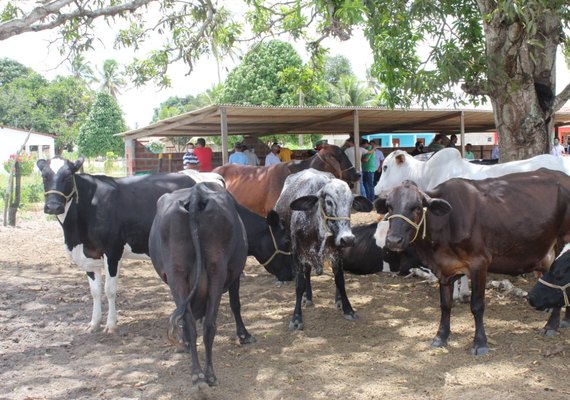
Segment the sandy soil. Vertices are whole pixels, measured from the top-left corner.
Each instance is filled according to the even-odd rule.
[[[166,339],[167,318],[174,309],[168,288],[157,277],[150,262],[128,261],[123,264],[118,294],[119,330],[113,335],[85,332],[91,314],[91,298],[85,274],[71,265],[64,251],[62,231],[58,223],[39,212],[32,212],[20,217],[17,229],[0,227],[0,399],[176,399],[199,398],[224,399],[443,399],[570,399],[570,332],[566,331],[550,339],[537,334],[546,321],[546,314],[533,311],[523,299],[503,294],[494,289],[487,289],[486,326],[492,350],[488,356],[476,357],[469,355],[473,332],[473,322],[468,306],[460,303],[453,309],[452,334],[448,350],[437,350],[429,348],[439,317],[437,286],[414,278],[396,277],[386,274],[359,277],[347,275],[347,292],[360,317],[356,322],[346,321],[334,307],[334,285],[330,271],[314,279],[315,306],[304,311],[305,331],[290,333],[288,325],[294,304],[294,285],[277,287],[272,278],[252,259],[248,260],[242,286],[243,316],[249,331],[259,339],[256,344],[241,346],[234,339],[235,327],[226,295],[221,305],[214,348],[214,363],[220,386],[202,393],[191,391],[189,354],[177,353]],[[512,279],[516,286],[527,290],[534,284],[534,277]],[[359,222],[369,219],[370,215],[358,214],[353,219]]]

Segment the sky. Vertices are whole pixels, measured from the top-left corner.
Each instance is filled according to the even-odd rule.
[[[196,95],[209,89],[218,82],[216,62],[211,58],[202,58],[196,65],[191,75],[187,75],[187,67],[181,63],[170,67],[169,74],[172,80],[172,86],[162,90],[150,83],[142,87],[137,88],[132,85],[127,86],[118,97],[118,101],[124,113],[127,126],[131,129],[143,127],[150,123],[155,108],[159,107],[160,103],[172,96]],[[57,75],[70,75],[68,63],[64,62],[56,46],[49,46],[50,39],[58,36],[56,31],[27,33],[0,42],[0,57],[6,57],[16,60],[33,69],[47,78],[52,79]],[[342,42],[332,39],[327,39],[322,43],[328,48],[331,56],[344,55],[351,61],[352,69],[359,79],[364,80],[367,68],[372,65],[372,53],[369,45],[361,31],[354,31],[352,39]],[[126,50],[114,51],[111,46],[97,42],[95,50],[84,55],[94,68],[101,70],[104,59],[114,59],[121,63],[127,64],[133,56],[143,56]],[[561,55],[557,59],[557,92],[561,91],[566,85],[570,84],[570,73]],[[112,43],[112,33],[104,23],[97,34],[106,42]],[[223,62],[222,80],[228,72],[237,65],[234,61],[228,59]],[[304,50],[304,44],[291,42],[304,60],[308,58]]]

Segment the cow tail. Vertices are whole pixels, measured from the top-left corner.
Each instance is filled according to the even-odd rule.
[[[199,237],[199,229],[198,218],[199,212],[198,208],[199,202],[194,197],[194,201],[190,201],[188,209],[189,215],[189,220],[190,236],[196,257],[195,262],[195,275],[193,285],[190,293],[183,303],[179,305],[170,317],[170,323],[168,331],[168,337],[170,341],[175,342],[174,336],[178,329],[183,326],[183,319],[188,306],[192,302],[198,287],[202,272],[205,268],[203,260]]]

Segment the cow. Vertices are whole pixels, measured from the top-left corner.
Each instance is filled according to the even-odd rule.
[[[360,176],[343,151],[338,146],[326,144],[312,157],[302,161],[296,160],[269,166],[248,166],[233,164],[228,164],[215,168],[214,171],[224,177],[227,189],[231,192],[239,203],[262,216],[266,216],[268,212],[272,210],[282,190],[286,177],[292,174],[311,168],[332,173],[336,177],[347,182],[357,182]]]
[[[558,240],[568,241],[570,237],[570,178],[565,173],[541,168],[536,171],[510,174],[502,177],[481,180],[451,179],[441,184],[431,191],[422,191],[414,183],[407,181],[392,190],[387,197],[380,197],[375,203],[378,213],[388,214],[389,228],[386,237],[386,246],[392,251],[403,251],[411,245],[415,248],[419,257],[439,278],[441,314],[440,324],[432,346],[445,348],[450,332],[450,315],[452,303],[452,282],[460,275],[470,276],[472,283],[471,310],[475,319],[475,335],[471,353],[477,355],[485,354],[489,351],[483,321],[486,276],[488,272],[516,275],[534,270],[546,271],[553,260],[553,250]]]
[[[426,161],[419,161],[403,150],[395,150],[386,157],[382,165],[382,174],[375,188],[375,195],[384,197],[394,188],[406,180],[411,180],[422,190],[431,190],[441,183],[452,178],[463,178],[477,180],[500,176],[517,172],[533,171],[542,168],[561,171],[570,175],[570,161],[564,157],[559,157],[543,154],[525,160],[515,161],[491,165],[475,164],[462,158],[460,152],[454,148],[446,148],[437,152]]]
[[[566,328],[570,327],[570,314],[566,312],[564,320],[560,321],[560,308],[565,306],[567,311],[570,307],[569,297],[570,291],[570,245],[567,244],[558,256],[547,273],[542,276],[528,294],[528,301],[530,305],[538,310],[552,309],[553,311],[543,331],[548,336],[554,335],[558,328]]]
[[[570,175],[570,160],[550,155],[540,155],[526,160],[516,161],[493,165],[478,165],[463,159],[459,151],[454,148],[446,148],[437,152],[426,161],[420,161],[401,150],[397,150],[389,154],[384,161],[382,168],[383,172],[375,188],[376,195],[385,197],[389,191],[406,180],[414,181],[421,190],[431,190],[441,183],[452,178],[482,179],[501,176],[509,173],[531,171],[541,168],[563,171]],[[454,291],[454,299],[464,302],[468,301],[469,297],[468,279],[464,276],[459,287],[455,284]]]
[[[163,195],[158,201],[156,214],[150,232],[149,242],[150,256],[156,271],[163,281],[168,284],[177,307],[170,318],[168,336],[171,341],[180,344],[176,339],[180,321],[182,321],[182,343],[191,354],[192,364],[191,380],[193,385],[198,388],[217,385],[218,381],[215,375],[212,358],[212,349],[216,328],[216,320],[222,294],[229,290],[230,306],[235,318],[238,338],[242,344],[255,342],[255,337],[248,332],[241,318],[239,292],[241,274],[244,268],[248,252],[246,231],[238,212],[234,198],[221,186],[209,183],[198,183],[194,187]],[[198,357],[196,342],[197,337],[196,320],[203,319],[203,339],[205,350],[205,369],[201,367]]]
[[[336,287],[340,294],[342,310],[347,320],[355,320],[357,316],[349,301],[345,291],[341,248],[354,245],[354,236],[351,230],[350,217],[351,207],[358,211],[368,212],[372,210],[372,202],[361,196],[353,197],[348,184],[330,173],[318,171],[311,168],[289,176],[285,180],[282,192],[275,205],[275,210],[285,221],[285,225],[289,230],[291,237],[293,257],[293,267],[296,277],[296,306],[289,326],[290,330],[303,330],[303,325],[301,307],[303,295],[307,289],[307,280],[310,276],[313,266],[317,275],[322,274],[324,260],[331,260]]]
[[[87,273],[93,304],[92,317],[87,329],[91,332],[98,329],[102,318],[101,303],[102,293],[102,280],[101,267],[105,268],[105,291],[108,301],[108,314],[104,332],[111,333],[117,329],[117,319],[115,301],[119,266],[119,262],[123,257],[148,259],[148,236],[156,208],[156,202],[161,195],[179,189],[194,186],[194,180],[183,174],[174,173],[137,176],[118,179],[102,175],[77,174],[85,160],[81,157],[74,162],[57,157],[50,160],[38,160],[37,165],[42,175],[45,194],[44,213],[56,216],[63,229],[66,249],[69,253],[73,262]]]

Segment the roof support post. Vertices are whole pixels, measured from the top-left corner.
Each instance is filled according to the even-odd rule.
[[[229,159],[228,152],[228,134],[227,115],[227,111],[225,107],[220,107],[220,122],[221,126],[222,160],[222,165],[227,164]]]
[[[460,128],[461,148],[461,153],[463,157],[465,154],[465,118],[464,111],[460,111]]]
[[[360,143],[359,120],[359,114],[358,110],[353,110],[353,133],[354,141],[355,163],[356,163],[355,168],[360,174],[362,170],[361,162],[360,149]],[[355,190],[356,194],[362,195],[361,190],[360,192],[361,185],[357,183]]]

